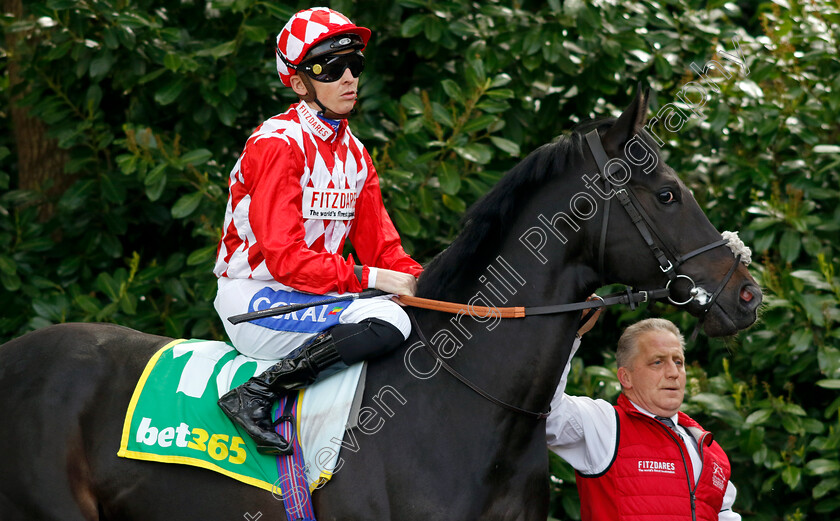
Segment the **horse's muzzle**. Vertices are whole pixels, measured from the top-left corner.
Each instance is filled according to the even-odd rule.
[[[752,325],[757,320],[757,311],[762,301],[762,293],[759,287],[753,281],[749,280],[737,286],[737,290],[730,289],[723,292],[718,300],[711,307],[706,314],[703,326],[704,330],[709,337],[729,336]]]

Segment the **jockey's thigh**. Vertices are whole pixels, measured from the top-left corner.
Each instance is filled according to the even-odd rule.
[[[233,325],[226,319],[231,316],[287,303],[290,292],[300,297],[315,300],[325,299],[338,294],[331,294],[323,296],[299,293],[275,281],[262,281],[250,279],[230,279],[223,277],[219,279],[217,295],[214,304],[232,344],[241,353],[256,359],[274,360],[282,358],[321,332],[339,324],[357,323],[370,318],[377,318],[393,325],[407,338],[410,332],[410,322],[405,311],[387,296],[377,297],[333,304],[326,309],[321,306],[297,311],[292,314],[267,318]]]
[[[376,297],[353,300],[339,319],[341,323],[358,323],[366,319],[372,318],[376,318],[389,323],[399,329],[406,341],[411,331],[411,325],[409,317],[402,307],[391,300],[391,295],[385,295]]]

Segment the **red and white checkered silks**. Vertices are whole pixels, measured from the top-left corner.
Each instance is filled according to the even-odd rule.
[[[287,111],[264,122],[250,137],[242,154],[230,174],[228,204],[214,272],[218,277],[275,281],[290,288],[315,294],[357,292],[367,287],[368,267],[384,268],[419,275],[422,267],[405,253],[398,234],[383,205],[378,177],[368,153],[343,120],[337,132],[318,118],[314,111],[304,102],[298,102]],[[355,218],[350,220],[303,219],[302,194],[306,187],[321,189],[355,189]],[[350,239],[363,267],[363,277],[360,282],[354,272],[354,259],[341,256],[346,237]]]
[[[290,76],[295,73],[289,70],[281,55],[291,64],[296,65],[300,63],[313,45],[326,38],[345,33],[353,33],[359,35],[366,45],[372,33],[369,29],[355,25],[341,13],[325,7],[316,7],[296,13],[287,23],[277,36],[276,43],[276,57],[277,71],[284,85],[290,86]]]

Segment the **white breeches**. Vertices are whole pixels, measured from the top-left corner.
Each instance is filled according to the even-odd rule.
[[[357,323],[370,318],[376,318],[396,326],[407,340],[411,329],[410,321],[405,311],[387,296],[359,299],[328,305],[315,306],[284,315],[265,318],[233,325],[226,319],[231,316],[292,303],[321,300],[338,294],[321,296],[297,292],[277,282],[248,279],[231,279],[222,276],[218,281],[218,290],[214,305],[234,346],[241,353],[256,359],[274,360],[282,358],[311,338],[328,328],[338,324]]]

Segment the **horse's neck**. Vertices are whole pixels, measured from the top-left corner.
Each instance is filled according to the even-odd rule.
[[[579,312],[514,319],[502,319],[491,313],[487,316],[449,315],[433,312],[424,312],[419,325],[436,350],[456,369],[469,376],[475,384],[501,400],[519,407],[541,412],[546,410],[567,361],[578,323]],[[515,306],[543,306],[584,300],[596,279],[591,269],[579,265],[575,254],[580,248],[570,242],[565,249],[558,244],[550,250],[558,257],[547,265],[515,239],[503,244],[482,270],[474,270],[449,288],[436,292],[442,299],[474,306],[504,307]],[[491,423],[498,418],[487,418]],[[501,414],[511,414],[500,409]]]
[[[495,247],[490,248],[486,242],[471,255],[464,255],[464,244],[455,244],[437,260],[438,264],[429,269],[418,293],[422,297],[432,293],[435,298],[475,306],[503,307],[516,306],[532,307],[581,301],[597,286],[598,276],[584,259],[587,239],[582,230],[561,240],[544,223],[560,208],[568,208],[567,197],[558,179],[549,191],[538,193],[512,216],[516,220],[486,236],[499,237]],[[450,315],[438,312],[413,310],[424,335],[442,358],[479,388],[507,404],[534,412],[546,412],[567,361],[580,316],[578,312],[503,320],[491,312],[488,316]],[[493,405],[439,369],[434,380],[425,381],[426,387],[415,387],[416,393],[435,404],[426,412],[447,424],[440,427],[451,437],[464,437],[467,444],[471,432],[479,430],[488,438],[481,443],[488,449],[495,446],[498,450],[544,442],[544,434],[534,435],[535,426],[541,425],[535,418]],[[415,377],[411,364],[415,359],[425,364],[422,371],[432,370],[431,359],[426,355],[410,356],[417,352],[410,349],[403,361]],[[447,280],[440,267],[458,267],[457,280]],[[546,239],[536,252],[537,235],[521,239],[530,231]],[[448,282],[435,284],[437,278]]]

